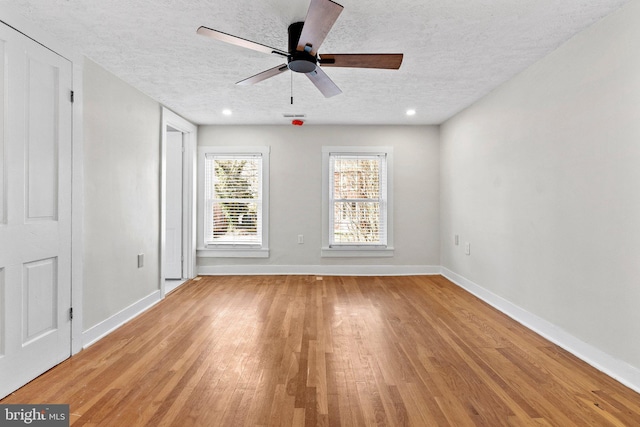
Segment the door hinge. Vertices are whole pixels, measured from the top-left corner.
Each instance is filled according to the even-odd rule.
[[[74,101],[74,91],[70,91],[70,102],[73,103]]]
[[[73,320],[73,310],[72,306],[69,310],[69,319],[72,320]]]

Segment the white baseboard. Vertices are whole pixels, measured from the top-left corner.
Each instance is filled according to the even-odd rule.
[[[337,275],[348,276],[388,276],[423,275],[437,275],[441,273],[441,266],[415,265],[226,265],[222,266],[198,266],[197,269],[199,275],[316,275],[333,276]]]
[[[481,286],[443,267],[441,274],[449,280],[543,337],[566,350],[587,363],[635,391],[640,393],[640,369],[616,358],[591,345],[584,342],[553,324],[531,313],[495,294],[487,290]]]
[[[140,300],[98,324],[83,332],[82,339],[84,349],[88,347],[126,323],[136,317],[156,304],[161,300],[161,292],[158,290]]]

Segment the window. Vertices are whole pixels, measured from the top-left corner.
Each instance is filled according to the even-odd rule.
[[[387,147],[323,147],[323,154],[323,256],[393,256],[391,224],[391,175],[390,170],[392,151]]]
[[[268,256],[268,196],[268,179],[269,149],[262,147],[201,147],[199,151],[201,221],[198,256],[214,256],[264,257]]]

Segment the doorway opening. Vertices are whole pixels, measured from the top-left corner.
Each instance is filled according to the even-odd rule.
[[[163,107],[162,139],[161,226],[161,259],[160,286],[163,296],[172,291],[189,279],[195,277],[195,151],[197,143],[197,127]]]

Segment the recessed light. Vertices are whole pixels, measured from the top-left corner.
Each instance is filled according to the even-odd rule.
[[[416,110],[414,109],[410,109],[406,111],[406,115],[410,116],[414,116],[416,114]]]
[[[229,109],[224,109],[222,112],[223,115],[228,116],[232,115],[232,111]]]

